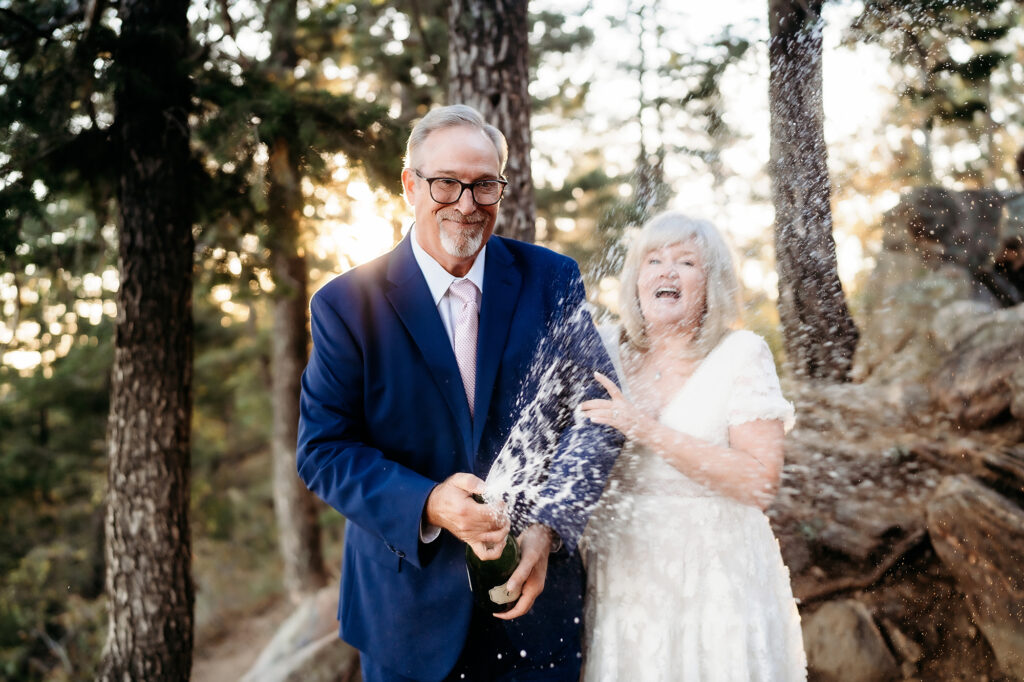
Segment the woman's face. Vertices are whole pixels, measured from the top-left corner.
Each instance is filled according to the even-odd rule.
[[[647,333],[668,327],[691,329],[698,327],[705,308],[706,294],[706,280],[703,258],[692,239],[649,251],[644,257],[639,270],[637,286],[639,303]]]

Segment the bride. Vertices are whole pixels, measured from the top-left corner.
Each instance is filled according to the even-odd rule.
[[[650,220],[632,243],[621,274],[620,303],[622,326],[603,335],[623,383],[622,391],[603,375],[597,375],[611,399],[585,401],[580,408],[592,421],[614,427],[629,439],[586,533],[588,578],[583,679],[587,682],[677,680],[692,682],[787,682],[806,678],[799,618],[779,548],[763,510],[773,498],[782,467],[784,430],[793,420],[793,407],[783,398],[770,351],[763,339],[749,331],[730,331],[739,314],[738,287],[730,252],[712,224],[669,211]]]

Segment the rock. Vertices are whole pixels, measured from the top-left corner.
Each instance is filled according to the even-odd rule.
[[[803,635],[809,670],[816,679],[831,682],[882,682],[899,679],[900,669],[867,608],[858,601],[848,599],[827,603],[803,620]]]
[[[929,382],[932,395],[942,410],[954,421],[969,428],[979,428],[1011,414],[1021,419],[1024,415],[1024,304],[1000,310],[970,322],[966,328],[960,330],[962,337],[934,371]]]
[[[958,475],[945,478],[928,507],[928,528],[935,551],[956,579],[958,587],[963,593],[974,620],[991,647],[1003,672],[1018,679],[1024,679],[1024,525],[1024,510],[970,476]]]
[[[995,310],[991,304],[978,301],[963,300],[954,302],[937,311],[932,321],[930,331],[939,342],[946,352],[950,352],[959,344],[967,339],[983,325],[991,313]]]
[[[998,230],[994,274],[1003,278],[1012,290],[1019,292],[1024,292],[1024,194],[1004,203]]]
[[[1003,271],[1010,266],[996,259],[1000,252],[1000,212],[1009,195],[989,190],[958,192],[939,187],[923,187],[909,191],[894,208],[883,217],[883,246],[874,271],[863,289],[862,312],[857,321],[862,336],[854,360],[854,379],[886,383],[921,381],[943,356],[942,339],[931,333],[933,319],[938,312],[957,301],[971,301],[995,308],[1019,302],[1021,292],[1016,290]]]
[[[1014,250],[1024,248],[1024,195],[1020,195],[1007,201],[1002,208],[998,227],[997,248]]]
[[[853,378],[860,381],[867,380],[877,383],[905,382],[910,383],[924,379],[943,357],[944,350],[938,340],[930,333],[932,320],[938,312],[949,304],[979,296],[966,269],[956,265],[945,264],[932,271],[913,254],[884,252],[878,256],[878,265],[864,289],[863,315],[857,321],[862,334],[854,356]],[[982,303],[993,305],[991,301],[982,298]]]
[[[808,636],[816,614],[826,605],[855,599],[872,615],[891,652],[898,673],[904,682],[940,680],[1008,680],[950,569],[937,554],[928,531],[928,507],[943,480],[952,474],[968,473],[1024,507],[1024,437],[1008,438],[1009,426],[973,433],[937,417],[924,425],[922,416],[902,410],[899,385],[874,383],[834,385],[788,381],[784,393],[797,405],[797,425],[786,436],[783,477],[775,503],[767,510],[786,559]],[[849,679],[845,674],[827,674],[814,670],[810,680]],[[823,633],[816,647],[827,653],[833,645]],[[990,314],[999,318],[1013,314],[1009,308]],[[936,414],[930,396],[921,403]]]
[[[917,671],[917,663],[923,658],[923,649],[919,644],[909,637],[895,624],[887,618],[882,618],[881,624],[885,634],[900,662],[901,673],[904,678],[912,677]]]
[[[336,636],[332,633],[277,662],[254,679],[263,682],[358,682],[362,680],[359,662],[359,652]]]
[[[905,634],[889,619],[883,619],[881,622],[889,641],[891,642],[893,649],[901,660],[913,663],[920,661],[923,655],[922,647]]]
[[[305,599],[283,623],[250,670],[241,678],[243,682],[348,682],[360,679],[358,651],[338,638],[336,614],[338,592],[334,585],[320,589],[315,595]]]
[[[900,202],[885,218],[896,232],[903,230],[925,262],[942,261],[956,263],[967,267],[972,271],[992,261],[995,252],[1002,207],[1009,196],[996,190],[971,190],[960,192],[933,186],[914,188],[907,192]]]

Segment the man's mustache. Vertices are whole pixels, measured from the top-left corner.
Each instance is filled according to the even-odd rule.
[[[445,210],[437,214],[439,219],[466,224],[476,224],[485,222],[486,217],[482,212],[477,211],[467,216],[456,210]]]

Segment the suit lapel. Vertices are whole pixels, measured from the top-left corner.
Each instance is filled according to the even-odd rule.
[[[473,421],[473,453],[479,448],[500,363],[506,344],[523,277],[515,265],[515,260],[500,238],[492,237],[488,242],[486,256],[484,282],[477,350],[477,367],[474,405],[476,417]]]
[[[466,447],[466,453],[469,458],[468,465],[472,466],[474,448],[470,447],[472,432],[471,419],[460,373],[451,345],[425,280],[412,252],[410,233],[392,252],[388,268],[388,280],[391,286],[384,293],[419,349],[430,372],[458,425]]]

